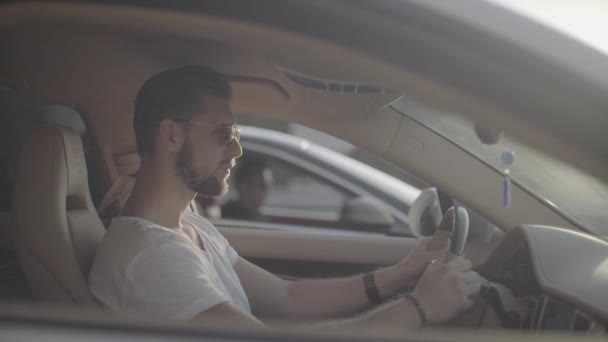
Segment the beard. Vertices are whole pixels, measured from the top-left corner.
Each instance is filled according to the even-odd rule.
[[[183,183],[192,191],[203,196],[212,197],[219,196],[225,194],[228,186],[226,182],[217,178],[214,174],[208,177],[200,174],[194,164],[194,153],[191,141],[188,139],[182,149],[178,154],[176,162],[176,167],[177,175]]]

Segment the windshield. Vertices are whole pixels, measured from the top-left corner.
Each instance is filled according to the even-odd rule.
[[[542,23],[588,45],[605,54],[608,54],[608,35],[606,35],[608,8],[608,2],[601,0],[580,0],[576,1],[568,0],[488,0],[516,12],[529,17]]]
[[[509,169],[513,180],[531,192],[552,204],[565,214],[587,229],[601,235],[608,236],[608,185],[576,168],[515,141],[504,135],[496,145],[483,145],[476,135],[471,121],[454,113],[439,112],[415,103],[409,100],[403,99],[392,104],[396,109],[438,133],[502,172],[504,168],[501,158],[501,153],[508,150],[515,152],[515,163]]]

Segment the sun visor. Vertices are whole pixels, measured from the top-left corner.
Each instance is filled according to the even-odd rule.
[[[401,97],[401,93],[394,92],[382,86],[370,81],[359,80],[333,79],[324,78],[303,73],[280,67],[277,67],[292,83],[300,89],[301,98],[303,102],[300,107],[306,112],[317,113],[323,113],[327,115],[332,115],[346,113],[350,116],[359,114],[363,115],[374,112],[386,106]]]
[[[253,112],[266,113],[270,107],[283,112],[288,109],[290,98],[290,94],[278,82],[268,79],[231,75],[227,75],[232,88],[232,99],[231,104],[233,111],[240,112]]]

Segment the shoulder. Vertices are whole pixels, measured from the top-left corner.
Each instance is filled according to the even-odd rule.
[[[113,219],[101,243],[98,247],[95,259],[96,263],[110,263],[115,265],[120,264],[125,265],[142,255],[157,252],[162,252],[173,247],[181,247],[189,245],[187,239],[183,236],[171,230],[137,218],[123,217]]]
[[[229,242],[218,230],[211,222],[197,214],[189,212],[185,212],[182,216],[182,219],[186,221],[197,229],[201,234],[206,243],[218,256],[226,258],[232,266],[238,258],[237,252],[231,247]]]
[[[130,244],[135,243],[140,243],[146,246],[152,245],[163,242],[170,242],[176,240],[180,240],[181,236],[170,229],[136,217],[118,217],[113,219],[106,233],[106,238],[112,238],[115,240],[119,239],[123,241],[128,241]]]

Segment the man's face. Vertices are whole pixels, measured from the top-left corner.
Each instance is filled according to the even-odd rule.
[[[201,114],[193,117],[190,121],[210,124],[206,125],[191,123],[184,123],[186,137],[183,145],[176,158],[176,173],[182,183],[194,192],[206,196],[219,196],[225,194],[228,190],[228,184],[227,180],[235,163],[235,159],[242,155],[241,145],[234,139],[230,144],[226,144],[226,138],[231,125],[235,123],[227,101],[221,98],[213,96],[205,96],[203,100],[205,109],[201,110]]]

